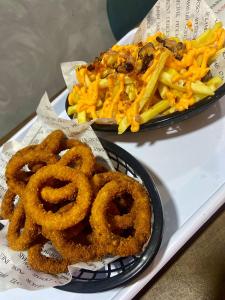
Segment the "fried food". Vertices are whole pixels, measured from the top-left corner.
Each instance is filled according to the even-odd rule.
[[[62,258],[58,258],[48,257],[41,253],[44,246],[47,241],[45,240],[44,240],[30,247],[28,251],[28,262],[29,264],[34,270],[55,275],[61,273],[67,272],[68,270],[68,266],[70,262],[66,259]]]
[[[33,163],[38,163],[43,162],[46,164],[52,164],[57,162],[57,159],[55,155],[47,152],[41,151],[43,152],[33,150],[32,152],[30,149],[24,152],[18,153],[13,156],[9,161],[6,167],[6,171],[5,173],[7,184],[12,191],[20,196],[22,195],[26,185],[23,180],[19,179],[17,175],[16,176],[17,172],[21,171],[23,167],[25,167],[28,163],[32,162]]]
[[[20,251],[27,250],[32,243],[34,242],[38,235],[38,227],[29,216],[25,215],[23,204],[23,201],[20,200],[17,205],[11,218],[8,229],[7,238],[9,246],[14,250]]]
[[[77,119],[78,123],[86,122],[90,120],[95,120],[99,123],[99,118],[107,118],[111,122],[118,124],[118,133],[121,134],[129,128],[133,132],[139,131],[141,125],[157,117],[185,110],[208,96],[212,96],[223,82],[221,75],[213,77],[214,86],[207,76],[210,72],[211,65],[218,55],[224,51],[225,31],[221,22],[217,22],[213,27],[207,30],[194,40],[181,40],[177,38],[165,36],[162,32],[157,32],[142,42],[125,45],[115,45],[107,51],[103,53],[90,64],[80,66],[74,70],[77,81],[68,97],[68,107],[67,114]]]
[[[14,211],[15,206],[14,205],[14,201],[17,195],[14,193],[9,189],[8,189],[5,194],[3,198],[1,203],[0,216],[4,219],[11,219],[12,216]]]
[[[55,154],[59,154],[61,151],[63,147],[66,137],[64,133],[60,130],[56,130],[52,132],[42,141],[42,143],[38,145],[37,144],[36,150],[49,152]],[[38,164],[34,162],[30,162],[28,165],[28,167],[31,171],[35,173],[36,171],[45,165],[40,163]]]
[[[67,259],[73,264],[79,262],[86,262],[91,261],[97,258],[97,243],[92,242],[93,240],[90,233],[83,232],[88,228],[81,225],[79,228],[72,228],[72,230],[69,228],[65,230],[59,231],[54,230],[48,231],[43,228],[42,229],[43,234],[46,238],[50,239],[55,248],[63,257]]]
[[[100,173],[93,176],[92,181],[93,186],[95,194],[97,194],[102,187],[107,183],[113,180],[120,181],[124,181],[122,180],[134,182],[134,180],[126,175],[119,172],[112,172],[108,172]],[[132,208],[131,211],[126,213],[127,214],[119,215],[119,212],[114,215],[109,216],[111,217],[112,226],[117,227],[115,228],[125,229],[133,225],[133,218],[132,213],[133,215]],[[114,210],[115,208],[115,203],[114,205]]]
[[[86,144],[74,139],[69,139],[60,131],[53,131],[41,144],[28,146],[20,150],[10,159],[6,168],[6,178],[8,187],[1,205],[1,216],[10,220],[7,235],[8,246],[17,251],[28,251],[28,262],[34,270],[51,274],[56,274],[67,271],[68,265],[80,262],[96,261],[108,255],[135,255],[141,251],[150,234],[150,225],[151,213],[148,196],[144,188],[137,182],[126,175],[116,172],[107,171],[101,163],[97,162],[91,150]],[[50,257],[44,246],[49,241],[53,246]],[[54,249],[59,255],[55,256]]]
[[[36,172],[31,178],[26,188],[24,195],[24,205],[26,213],[29,216],[38,224],[46,227],[49,229],[61,230],[72,226],[78,223],[83,220],[90,206],[92,198],[91,186],[87,178],[83,173],[79,173],[71,168],[64,166],[57,165],[51,165],[44,167]],[[77,192],[76,199],[72,208],[64,212],[58,212],[54,213],[50,211],[47,212],[41,205],[41,200],[38,192],[41,187],[46,181],[51,178],[55,178],[62,181],[69,181],[74,188],[74,192],[78,191]],[[66,191],[66,186],[60,189],[60,191]],[[65,197],[64,193],[63,192],[61,196],[63,200]]]
[[[109,171],[110,172],[106,172],[95,174],[92,179],[92,182],[95,193],[97,193],[104,185],[110,181],[114,180],[119,181],[125,180],[129,180],[133,182],[134,180],[130,177],[117,171],[113,172]]]
[[[62,180],[60,185],[60,181],[52,180],[49,184],[49,182],[50,181],[46,180],[47,184],[41,190],[41,196],[43,200],[47,202],[56,204],[62,202],[75,200],[77,192],[77,187],[75,182],[63,182]]]
[[[90,148],[86,145],[84,145],[80,144],[68,150],[61,158],[58,163],[58,165],[64,166],[68,166],[79,171],[83,173],[89,177],[93,174],[95,166],[95,158]]]
[[[86,145],[86,144],[80,141],[75,139],[69,138],[70,139],[66,139],[64,142],[63,146],[63,150],[72,149],[70,148],[76,147],[80,145]]]
[[[92,206],[90,221],[94,233],[99,243],[99,249],[104,248],[107,253],[113,255],[127,256],[137,254],[140,252],[144,244],[147,240],[150,234],[151,222],[151,217],[148,196],[145,190],[137,182],[125,181],[115,182],[117,181],[111,181],[104,185],[104,186],[98,193]],[[109,204],[113,199],[113,198],[125,192],[127,192],[132,195],[134,202],[133,206],[135,211],[134,226],[133,225],[134,234],[127,237],[122,237],[112,232],[106,218],[106,211]]]
[[[56,130],[52,132],[42,141],[42,143],[37,147],[41,150],[43,150],[54,154],[58,154],[62,151],[63,147],[64,144],[67,139],[66,135],[60,130]]]
[[[134,215],[133,206],[133,199],[124,199],[126,195],[122,195],[113,200],[107,210],[107,216],[112,228],[116,230],[121,229],[127,229],[133,226]],[[124,203],[122,208],[120,202]]]
[[[66,165],[74,169],[79,170],[88,176],[91,176],[94,170],[95,159],[90,148],[86,144],[74,139],[64,139],[61,149],[63,151],[67,150],[61,157],[60,162],[59,160],[59,165]],[[41,194],[42,198],[49,202],[53,203],[57,203],[62,200],[61,194],[64,193],[65,199],[74,198],[74,190],[73,185],[69,184],[71,185],[67,185],[66,189],[58,189],[54,186],[47,186],[42,188]]]

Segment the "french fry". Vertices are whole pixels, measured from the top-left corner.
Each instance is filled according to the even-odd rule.
[[[92,83],[91,82],[87,74],[86,73],[84,79],[86,87],[90,87],[88,86]]]
[[[207,87],[208,86],[214,93],[222,83],[223,82],[222,79],[218,76],[216,76],[212,78],[207,82],[205,83]],[[194,96],[196,102],[197,102],[204,99],[207,95],[203,94],[197,94],[195,95]]]
[[[118,134],[121,134],[125,132],[130,125],[129,121],[128,121],[127,117],[123,118],[119,123],[118,130]]]
[[[175,85],[172,81],[173,79],[173,75],[169,72],[167,71],[163,71],[160,76],[159,79],[160,82],[169,87],[175,89],[179,91],[185,92],[186,90],[186,88],[180,85],[176,84]]]
[[[212,78],[204,84],[208,85],[207,86],[211,88],[211,90],[215,91],[214,92],[220,87],[223,82],[223,80],[218,76],[216,76]]]
[[[69,106],[67,110],[67,114],[70,116],[74,115],[76,112],[76,105],[72,105],[74,106]]]
[[[187,88],[180,85],[172,83],[172,81],[173,77],[171,73],[167,72],[162,72],[162,73],[159,78],[160,82],[173,89],[183,92],[187,92]],[[209,95],[213,95],[214,93],[211,89],[210,87],[206,86],[203,82],[199,81],[198,81],[191,83],[191,88],[194,94],[203,94],[207,96]]]
[[[88,122],[87,121],[86,116],[86,112],[84,111],[77,113],[77,119],[79,124],[82,123]]]
[[[196,39],[192,41],[191,42],[192,46],[197,48],[205,46],[207,44],[211,43],[215,37],[215,32],[217,29],[222,27],[222,23],[221,22],[217,22],[212,29],[209,29],[204,32]]]
[[[141,100],[140,101],[139,111],[143,110],[142,109],[151,98],[153,95],[154,89],[157,83],[159,77],[165,65],[167,59],[169,55],[168,51],[166,51],[162,53],[160,57],[157,65],[153,72],[150,76],[149,81],[145,89],[145,92]]]
[[[209,60],[209,64],[210,64],[214,61],[221,55],[225,52],[225,48],[223,48],[221,49],[215,53],[216,54],[212,56]]]
[[[108,79],[104,78],[105,79],[101,79],[99,82],[99,87],[102,88],[107,88],[108,86]]]
[[[163,112],[164,111],[170,107],[169,101],[167,100],[161,100],[161,101],[157,103],[149,109],[141,114],[141,124],[143,124],[153,119]]]
[[[170,108],[166,110],[163,112],[162,111],[162,116],[163,116],[174,113],[176,111],[175,107],[170,107]]]
[[[165,65],[167,59],[169,55],[168,51],[166,51],[162,53],[160,57],[157,65],[153,72],[150,76],[151,76],[151,78],[144,89],[143,96],[138,99],[139,112],[141,111],[154,94],[157,82],[160,75]],[[120,121],[118,128],[118,133],[121,134],[132,124],[129,122],[127,116]],[[131,112],[133,107],[131,105]],[[138,128],[138,124],[136,124],[137,126]],[[136,103],[132,104],[135,105]]]
[[[126,85],[126,90],[125,90],[128,95],[129,98],[132,102],[137,96],[137,91],[133,84],[130,84]]]
[[[158,86],[158,90],[160,95],[162,99],[165,99],[166,97],[166,95],[168,91],[168,87],[165,85],[161,83],[159,83]]]
[[[201,81],[198,81],[191,83],[191,88],[194,93],[197,94],[206,95],[204,96],[214,95],[214,91],[208,86],[202,82]]]

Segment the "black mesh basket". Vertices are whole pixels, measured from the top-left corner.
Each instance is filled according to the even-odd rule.
[[[139,162],[130,154],[118,146],[112,143],[102,139],[100,139],[102,144],[113,164],[115,169],[137,179],[141,183],[146,187],[151,199],[152,215],[153,215],[152,222],[152,232],[151,237],[144,251],[139,256],[122,257],[105,266],[104,268],[97,271],[93,271],[81,269],[74,275],[71,282],[64,286],[56,287],[59,289],[72,292],[85,293],[93,293],[108,290],[127,283],[133,279],[151,263],[157,252],[161,243],[162,238],[163,218],[162,208],[160,198],[155,186],[150,176]]]

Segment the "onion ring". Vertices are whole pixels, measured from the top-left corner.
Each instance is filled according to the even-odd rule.
[[[35,149],[38,151],[43,151],[49,152],[53,154],[57,154],[61,152],[64,142],[66,139],[66,137],[64,133],[60,130],[56,130],[52,132],[40,143],[42,144],[37,145]],[[44,166],[45,165],[40,163],[38,164],[34,162],[30,162],[28,165],[28,167],[31,171],[35,173],[37,170]]]
[[[8,186],[14,193],[19,195],[20,196],[21,196],[23,192],[26,185],[24,181],[19,179],[16,175],[24,166],[30,162],[34,162],[36,163],[43,162],[47,164],[57,163],[57,159],[55,155],[42,151],[43,152],[35,151],[29,151],[24,151],[23,155],[18,153],[13,156],[9,161],[6,167],[5,175],[6,177],[6,181]]]
[[[94,241],[90,234],[86,234],[82,232],[84,229],[84,225],[80,221],[77,228],[69,228],[65,230],[57,231],[59,230],[52,230],[52,231],[42,228],[43,235],[51,241],[53,245],[63,258],[68,259],[72,264],[79,262],[85,262],[93,260],[97,258],[97,245]],[[85,244],[82,243],[82,240],[84,240]]]
[[[38,147],[40,150],[44,150],[51,153],[56,154],[60,153],[63,147],[65,140],[67,139],[65,134],[60,130],[56,130],[52,132],[42,141],[42,143],[38,145]]]
[[[90,148],[85,144],[77,140],[72,139],[68,139],[64,141],[64,146],[61,150],[69,149],[61,158],[58,163],[60,165],[71,166],[70,163],[77,160],[80,162],[81,158],[81,166],[75,166],[74,169],[80,171],[89,176],[93,173],[94,169],[95,159]],[[43,187],[41,191],[41,195],[44,200],[51,203],[57,203],[63,200],[61,195],[64,194],[64,199],[66,200],[74,197],[74,184],[67,184],[66,189],[62,188],[58,189],[50,186]]]
[[[31,151],[32,151],[36,150],[38,145],[29,145],[17,151],[14,155],[15,156],[21,156],[25,155]]]
[[[50,257],[45,256],[41,253],[42,249],[46,242],[47,241],[42,241],[30,247],[28,251],[28,262],[31,267],[35,270],[41,272],[47,273],[55,275],[60,273],[64,273],[68,271],[68,266],[70,262],[66,259],[60,258],[58,259]]]
[[[142,249],[144,244],[150,236],[151,222],[151,215],[148,195],[144,188],[136,182],[126,181],[120,181],[122,182],[111,181],[104,186],[99,192],[93,204],[91,212],[90,222],[97,240],[99,241],[99,249],[104,248],[108,254],[126,256],[138,254]],[[133,225],[134,232],[133,236],[124,237],[114,234],[111,230],[106,218],[106,209],[112,199],[124,192],[128,192],[132,197],[134,202],[133,206],[135,211],[134,226]]]
[[[65,229],[74,225],[78,223],[84,219],[89,209],[91,202],[92,198],[91,187],[88,180],[84,174],[77,172],[69,167],[57,165],[51,165],[44,167],[35,173],[31,178],[26,188],[24,195],[24,204],[26,213],[38,224],[50,229],[60,230]],[[38,191],[45,182],[51,178],[55,178],[59,180],[66,181],[70,181],[76,184],[77,193],[76,200],[71,208],[63,212],[56,212],[54,213],[50,211],[47,212],[42,206]],[[64,198],[64,195],[61,197]]]
[[[82,221],[73,226],[61,231],[66,239],[73,239],[73,238],[78,236],[82,231],[83,230],[86,223],[85,220],[82,220]],[[58,212],[64,212],[72,208],[73,204],[74,203],[69,203],[59,208]],[[46,228],[42,227],[42,233],[43,233],[47,234],[48,230]],[[48,239],[51,239],[46,235],[44,236]]]
[[[86,144],[80,141],[75,139],[70,138],[68,139],[67,139],[64,141],[63,150],[72,149],[70,148],[76,147],[80,145],[82,145],[86,146]]]
[[[30,162],[29,164],[28,162],[28,166],[29,170],[33,173],[36,173],[37,171],[38,170],[44,166],[46,165],[41,163]]]
[[[113,180],[119,181],[124,180],[128,181],[135,182],[135,180],[128,176],[124,174],[117,171],[113,172],[109,171],[108,172],[100,173],[94,175],[92,179],[92,183],[96,194],[106,183],[107,183]]]
[[[20,200],[17,205],[11,218],[8,229],[7,238],[9,246],[14,250],[21,251],[26,250],[38,236],[38,226],[33,222],[31,218],[25,215],[23,204],[21,200]],[[23,229],[21,233],[21,228],[24,223],[24,228]]]
[[[113,180],[120,181],[136,182],[135,180],[128,176],[119,172],[112,172],[108,171],[110,172],[101,173],[94,175],[92,179],[92,183],[94,188],[94,192],[96,196],[98,192],[104,185]],[[111,222],[113,226],[120,229],[124,229],[128,228],[133,225],[133,212],[131,208],[131,211],[127,213],[122,215],[118,215],[116,214],[111,216]]]
[[[76,197],[77,191],[77,186],[75,181],[69,183],[64,186],[59,188],[55,188],[50,186],[45,186],[41,191],[41,197],[47,202],[51,203],[55,203],[63,202],[67,200],[71,200]]]
[[[0,214],[3,219],[8,219],[10,220],[13,214],[15,208],[14,201],[17,195],[14,193],[9,189],[8,189],[5,194],[2,200],[1,205],[1,209]]]
[[[93,174],[95,166],[95,158],[91,150],[87,145],[81,144],[68,150],[61,158],[58,163],[58,165],[67,166],[71,167],[79,171],[84,173],[85,175],[89,177]],[[81,164],[78,164],[80,163],[74,165],[74,161],[76,164],[76,161],[80,161],[81,159]]]

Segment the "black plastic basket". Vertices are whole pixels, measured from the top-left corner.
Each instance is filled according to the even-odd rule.
[[[183,121],[192,117],[202,112],[208,108],[222,97],[225,95],[225,84],[223,84],[220,88],[216,90],[215,94],[213,96],[209,96],[202,100],[196,103],[191,106],[186,110],[180,112],[176,112],[171,114],[159,117],[156,118],[148,122],[141,125],[140,127],[140,131],[142,131],[148,129],[154,129],[163,127],[170,126],[178,122]],[[108,132],[116,132],[117,134],[118,129],[118,125],[100,124],[94,123],[93,125],[92,123],[92,128],[97,131]],[[68,105],[68,96],[65,103],[65,108],[67,113]],[[126,132],[126,133],[130,133],[129,128]],[[72,119],[71,115],[69,117]]]
[[[102,144],[113,164],[115,169],[128,175],[135,178],[145,186],[150,196],[153,217],[152,220],[152,232],[151,237],[144,251],[140,255],[120,258],[104,267],[104,268],[97,271],[92,271],[81,269],[73,277],[71,282],[66,285],[57,287],[59,289],[66,291],[82,293],[93,293],[108,290],[127,283],[139,274],[151,263],[157,252],[160,246],[162,238],[163,222],[163,213],[160,198],[156,188],[150,176],[142,165],[130,154],[118,146],[112,143],[102,139],[100,139]]]

